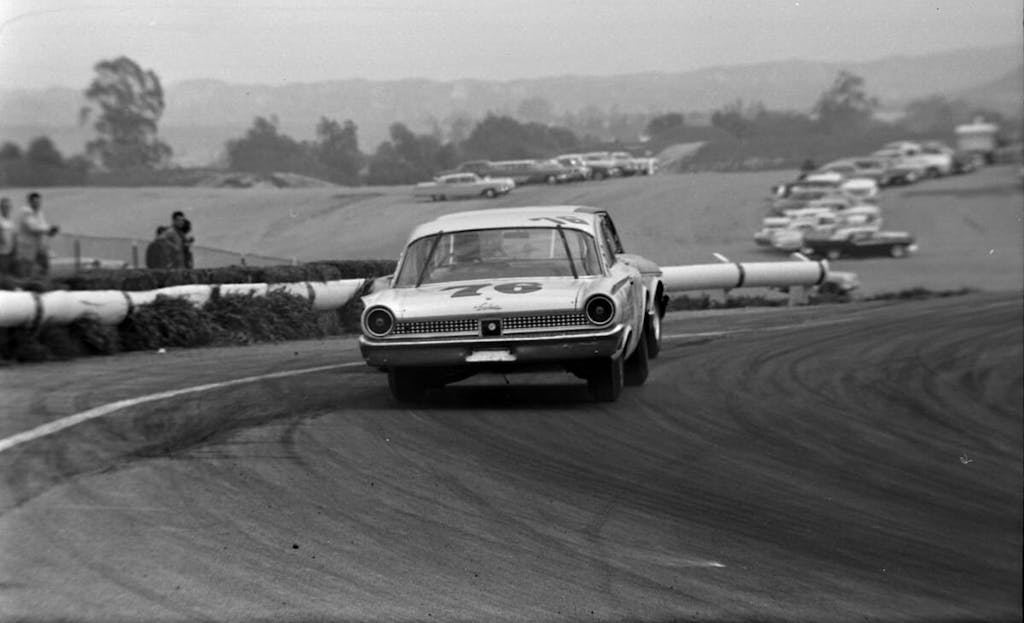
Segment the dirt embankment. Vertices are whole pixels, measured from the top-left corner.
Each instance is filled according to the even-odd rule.
[[[502,198],[431,203],[413,200],[409,187],[250,189],[173,188],[113,189],[46,189],[43,201],[50,218],[66,232],[149,239],[156,224],[168,221],[171,211],[184,209],[194,223],[198,244],[242,252],[307,259],[395,258],[413,225],[443,213],[500,206],[579,204],[611,209],[627,247],[665,265],[714,262],[712,253],[721,253],[736,261],[766,261],[785,257],[759,250],[750,238],[762,219],[770,186],[793,176],[789,171],[749,173],[668,174],[577,184],[521,187]],[[968,287],[996,290],[1019,290],[1024,279],[1021,181],[1019,167],[997,166],[964,176],[951,177],[883,191],[881,199],[886,228],[911,231],[919,238],[920,254],[905,260],[878,259],[837,261],[835,268],[860,273],[866,294],[920,286],[941,290]]]

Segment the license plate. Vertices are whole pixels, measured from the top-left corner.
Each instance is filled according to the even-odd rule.
[[[511,362],[516,361],[516,356],[507,350],[483,350],[473,352],[466,356],[465,362]]]

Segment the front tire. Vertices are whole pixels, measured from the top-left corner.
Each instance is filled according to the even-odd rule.
[[[589,391],[597,402],[615,402],[621,393],[624,383],[624,363],[621,355],[597,360],[587,379]]]
[[[647,339],[647,335],[641,335],[636,348],[631,356],[624,362],[624,385],[629,386],[639,386],[644,384],[649,374]]]
[[[826,253],[826,259],[833,261],[840,259],[842,253],[837,249],[829,249]]]
[[[497,194],[495,190],[493,188],[489,188],[483,191],[483,193],[484,197],[489,198],[495,198]]]
[[[662,331],[662,316],[663,312],[659,306],[656,306],[651,314],[646,315],[644,326],[644,339],[646,342],[646,348],[648,356],[651,360],[657,358],[660,352]]]
[[[890,248],[889,253],[891,257],[896,258],[904,258],[908,255],[906,246],[902,245],[895,245]]]
[[[392,367],[387,369],[388,375],[388,385],[393,397],[399,402],[408,403],[414,403],[422,400],[426,391],[426,386],[419,377],[417,370],[409,368],[396,368]]]

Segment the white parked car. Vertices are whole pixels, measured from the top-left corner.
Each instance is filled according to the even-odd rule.
[[[854,231],[879,231],[882,225],[881,209],[873,205],[857,205],[839,212],[819,212],[791,220],[787,226],[771,233],[768,244],[777,250],[790,252],[802,249],[805,245],[804,238],[808,235],[839,235],[844,237]]]
[[[603,210],[575,205],[482,210],[445,215],[415,228],[386,287],[363,298],[361,351],[368,365],[387,370],[390,390],[398,401],[417,401],[428,391],[482,372],[507,373],[551,368],[568,371],[585,380],[594,398],[600,401],[616,401],[624,385],[643,385],[648,375],[648,359],[655,357],[660,349],[661,321],[667,303],[659,267],[647,259],[624,253],[610,215]]]
[[[460,198],[479,197],[493,198],[510,192],[515,186],[515,182],[509,178],[499,178],[481,177],[474,173],[467,172],[442,175],[429,182],[423,182],[416,185],[413,190],[414,197],[421,198],[428,198],[435,201]]]

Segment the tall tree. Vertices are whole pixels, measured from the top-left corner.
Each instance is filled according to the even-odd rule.
[[[358,145],[357,127],[353,121],[347,119],[342,127],[337,121],[322,117],[316,127],[316,143],[314,148],[317,161],[324,169],[326,178],[333,182],[356,186],[359,182],[359,175],[364,159]]]
[[[878,106],[877,99],[868,95],[865,89],[865,82],[863,78],[845,70],[841,70],[830,88],[822,93],[814,107],[820,126],[827,132],[833,133],[854,132],[861,130],[870,122],[873,112]]]
[[[87,154],[110,169],[116,170],[135,166],[156,167],[164,164],[170,159],[171,148],[159,140],[157,124],[165,108],[164,95],[159,78],[153,71],[144,70],[132,59],[122,56],[115,59],[101,61],[94,66],[96,75],[84,95],[93,104],[84,108],[81,117],[84,122],[95,112],[99,113],[93,127],[99,136],[86,145]]]

